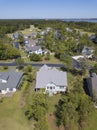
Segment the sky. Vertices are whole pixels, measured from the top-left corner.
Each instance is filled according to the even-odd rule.
[[[50,19],[57,18],[61,18],[59,19],[66,18],[97,18],[97,0],[0,0],[0,19],[47,19],[52,18]]]

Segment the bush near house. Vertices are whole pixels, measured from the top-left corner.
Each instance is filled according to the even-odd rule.
[[[42,56],[34,53],[30,55],[30,60],[33,61],[41,61],[42,60]]]

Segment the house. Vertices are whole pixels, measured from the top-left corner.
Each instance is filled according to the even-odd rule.
[[[31,46],[29,47],[34,46],[38,43],[38,40],[26,40],[23,42],[27,45],[25,46]]]
[[[40,35],[44,36],[45,34],[46,36],[47,32],[48,31],[44,30],[40,32]]]
[[[9,92],[16,92],[16,91],[18,88],[23,76],[23,73],[21,72],[17,72],[13,70],[9,70],[11,71],[4,72],[0,72],[0,92],[1,94],[5,94]]]
[[[79,69],[83,68],[81,66],[81,61],[85,59],[84,56],[80,55],[78,56],[74,56],[72,57],[73,61],[73,64],[74,68]]]
[[[14,42],[13,45],[16,49],[19,49],[20,47],[20,43],[18,42]]]
[[[13,39],[18,39],[20,35],[19,33],[14,33],[13,35]]]
[[[87,58],[92,58],[93,56],[94,49],[90,48],[86,46],[85,45],[82,51],[82,55],[86,57]]]
[[[72,33],[73,31],[73,30],[67,27],[66,28],[65,27],[66,31]]]
[[[55,94],[59,92],[65,92],[67,87],[67,73],[65,72],[60,71],[55,68],[48,67],[47,65],[43,65],[37,73],[36,80],[36,85],[35,89],[36,91],[42,89],[43,89],[50,94]]]
[[[27,44],[26,43],[24,48],[27,53],[28,51],[28,54],[36,53],[37,54],[46,54],[48,52],[45,50],[43,50],[41,45],[37,45],[38,41],[36,40],[29,40]]]
[[[48,27],[44,30],[46,30],[46,32],[52,32],[53,29],[50,27]]]
[[[37,36],[37,32],[33,32],[32,34],[32,38],[36,38]]]
[[[43,52],[41,46],[37,45],[31,47],[27,46],[26,48],[26,52],[27,51],[29,55],[34,53],[37,54],[43,54]]]
[[[85,86],[87,90],[89,95],[90,95],[92,98],[95,93],[97,96],[97,77],[96,73],[91,73],[90,77],[86,78],[86,86]]]
[[[91,35],[90,38],[90,40],[96,44],[97,42],[97,36],[95,35]]]
[[[32,38],[32,34],[25,34],[24,37],[24,39]]]
[[[32,40],[26,39],[24,39],[24,44],[27,44],[31,46],[36,45],[38,42],[38,40],[34,40],[30,39]]]

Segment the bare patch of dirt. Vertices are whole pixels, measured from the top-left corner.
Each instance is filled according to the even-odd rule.
[[[64,130],[64,128],[62,126],[58,127],[57,128],[55,116],[53,113],[50,113],[48,116],[48,122],[50,130]]]
[[[20,106],[19,104],[20,108],[23,108],[25,105],[25,98],[23,96],[20,101]]]

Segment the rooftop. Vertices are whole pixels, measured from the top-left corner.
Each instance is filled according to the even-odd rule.
[[[47,84],[52,82],[53,83],[57,85],[64,86],[64,85],[67,86],[67,73],[62,71],[57,70],[54,66],[53,68],[46,66],[48,65],[44,65],[44,67],[43,65],[37,73],[36,82],[36,88],[44,88]]]
[[[21,79],[23,75],[23,73],[21,72],[17,72],[13,70],[9,70],[11,71],[4,72],[0,72],[0,78],[1,80],[5,80],[8,82],[6,83],[2,83],[0,80],[0,90],[5,90],[7,88],[12,89],[13,88],[17,88],[19,83],[20,83]]]

